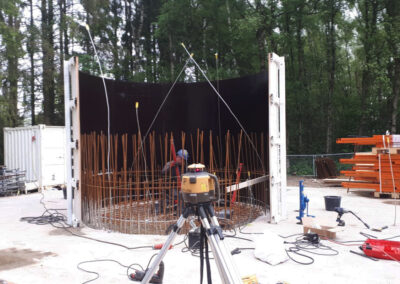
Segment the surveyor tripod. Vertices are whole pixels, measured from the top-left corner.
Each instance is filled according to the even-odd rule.
[[[192,215],[198,216],[205,231],[205,233],[216,263],[222,283],[227,284],[237,284],[242,283],[241,279],[230,255],[223,241],[224,237],[221,228],[215,215],[214,209],[211,202],[205,202],[207,203],[195,204],[186,204],[184,211],[173,228],[167,240],[156,258],[151,264],[147,271],[145,271],[145,275],[141,283],[144,284],[150,283],[153,276],[182,227],[189,216]]]

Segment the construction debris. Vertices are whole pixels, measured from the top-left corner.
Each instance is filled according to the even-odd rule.
[[[21,171],[17,169],[11,170],[7,170],[6,167],[1,167],[0,170],[0,196],[6,195],[10,195],[23,191],[25,191],[25,171]]]
[[[315,163],[317,171],[317,178],[322,179],[328,178],[332,178],[337,176],[337,170],[336,165],[332,159],[326,157],[316,158]]]

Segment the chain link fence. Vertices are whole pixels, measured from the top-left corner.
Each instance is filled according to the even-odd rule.
[[[351,165],[340,164],[339,160],[343,158],[352,158],[354,155],[354,153],[337,153],[333,154],[317,154],[295,155],[287,155],[287,175],[306,176],[317,177],[317,171],[315,162],[317,158],[329,158],[333,160],[336,166],[338,175],[340,175],[341,170],[351,169]]]

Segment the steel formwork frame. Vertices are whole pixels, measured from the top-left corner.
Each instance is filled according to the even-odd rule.
[[[273,53],[268,54],[268,85],[269,125],[269,159],[270,211],[270,223],[276,223],[287,218],[286,205],[286,132],[285,89],[285,64],[284,57],[280,57]],[[81,193],[79,189],[81,178],[80,164],[81,160],[79,148],[80,142],[79,92],[79,62],[77,57],[73,57],[69,60],[64,62],[64,81],[65,103],[66,148],[66,172],[68,223],[69,225],[78,226],[82,219]]]
[[[64,62],[64,104],[65,110],[66,148],[65,146],[66,152],[65,158],[66,164],[66,175],[67,203],[67,223],[72,226],[79,226],[82,217],[81,204],[81,193],[79,190],[79,181],[81,180],[80,161],[80,153],[79,149],[80,139],[80,127],[79,104],[79,62],[78,57],[73,57],[69,60]]]
[[[269,110],[269,165],[270,187],[270,207],[271,223],[278,223],[279,221],[287,218],[286,205],[286,113],[285,108],[286,104],[285,93],[285,64],[284,57],[280,57],[274,53],[270,53],[268,57],[269,95],[268,94]]]

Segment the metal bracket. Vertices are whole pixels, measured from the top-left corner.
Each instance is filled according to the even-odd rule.
[[[282,142],[280,138],[276,139],[272,136],[270,138],[270,142],[271,146],[276,145],[281,145]]]

